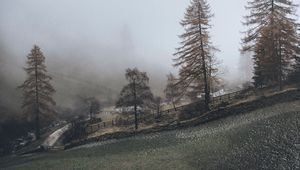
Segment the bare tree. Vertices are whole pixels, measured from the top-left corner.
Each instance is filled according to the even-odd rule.
[[[217,49],[212,45],[210,40],[211,38],[209,34],[209,27],[211,29],[210,20],[213,15],[211,14],[210,7],[206,0],[191,0],[191,4],[187,9],[185,16],[181,23],[185,30],[185,33],[180,36],[182,40],[181,47],[177,49],[175,56],[179,56],[175,59],[175,66],[180,67],[179,76],[180,74],[179,82],[185,90],[192,84],[203,83],[203,86],[198,87],[202,87],[205,95],[205,106],[207,110],[209,110],[210,96],[210,76],[213,74],[211,73],[216,71],[216,68],[213,68],[212,61],[213,51]]]
[[[153,95],[148,85],[149,79],[146,73],[147,72],[141,72],[136,68],[132,69],[127,69],[126,72],[125,76],[129,84],[123,87],[122,92],[121,90],[120,96],[116,104],[117,107],[134,107],[135,125],[135,129],[138,129],[138,121],[137,117],[138,113],[138,107],[143,108],[144,105],[148,103],[153,101]]]
[[[23,69],[26,71],[28,77],[25,81],[19,88],[21,88],[23,92],[23,96],[24,100],[22,106],[24,114],[28,120],[32,122],[34,118],[35,124],[35,133],[38,140],[40,137],[40,118],[48,119],[49,117],[53,117],[53,113],[55,113],[53,107],[56,104],[52,98],[52,95],[56,92],[49,81],[53,79],[47,73],[45,62],[45,58],[41,50],[38,46],[34,45],[34,46],[30,53],[27,57],[27,67]],[[34,113],[34,115],[31,114]]]

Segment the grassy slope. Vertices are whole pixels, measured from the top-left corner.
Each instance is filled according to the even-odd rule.
[[[281,169],[284,167],[296,168],[297,164],[296,159],[298,151],[294,146],[297,132],[296,124],[298,119],[300,122],[300,101],[295,102],[283,103],[268,108],[262,109],[246,114],[233,116],[196,127],[187,129],[138,136],[133,138],[88,144],[74,149],[57,153],[51,153],[29,156],[21,158],[17,157],[13,158],[3,158],[0,161],[0,168],[9,169]]]

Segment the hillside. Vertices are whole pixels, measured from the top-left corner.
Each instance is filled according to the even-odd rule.
[[[21,158],[14,157],[10,158],[2,158],[0,161],[1,167],[7,169],[281,169],[289,167],[288,169],[296,169],[300,167],[299,162],[299,148],[297,148],[299,141],[299,137],[300,101],[293,101],[295,102],[281,103],[273,106],[260,109],[244,114],[240,114],[228,117],[204,124],[196,127],[146,135],[139,135],[135,137],[119,140],[112,140],[104,142],[93,143],[57,153],[48,153],[25,156]]]

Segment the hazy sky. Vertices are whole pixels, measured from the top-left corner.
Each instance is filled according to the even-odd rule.
[[[79,52],[82,56],[86,55],[102,63],[106,56],[99,53],[98,49],[107,48],[115,48],[122,47],[137,57],[135,59],[152,64],[158,64],[170,70],[174,51],[174,48],[178,47],[179,40],[177,36],[183,32],[179,22],[183,17],[186,8],[189,3],[189,0],[0,0],[0,33],[2,41],[5,45],[10,47],[14,55],[24,59],[24,56],[35,43],[40,45],[45,51],[55,53],[61,58],[65,57],[66,53],[73,54],[72,50],[80,48],[88,48]],[[224,1],[210,0],[209,2],[215,15],[213,22],[214,27],[212,30],[213,42],[223,51],[217,55],[223,60],[225,65],[236,64],[239,56],[238,48],[242,29],[241,25],[242,15],[245,14],[244,7],[246,0],[236,0]],[[125,60],[131,60],[129,57]]]
[[[38,44],[46,55],[50,72],[58,72],[63,73],[76,71],[80,74],[85,71],[95,74],[107,82],[114,77],[109,75],[119,74],[123,75],[126,67],[138,66],[142,70],[147,71],[151,77],[159,77],[164,80],[167,73],[174,70],[172,63],[173,54],[179,45],[180,40],[177,36],[184,32],[179,24],[190,1],[186,0],[0,0],[0,49],[5,50],[6,65],[17,65],[20,72],[27,55],[34,44]],[[213,43],[222,51],[216,55],[223,63],[224,67],[228,67],[233,77],[238,75],[237,71],[240,55],[239,50],[240,46],[241,32],[246,29],[242,26],[243,16],[248,13],[244,10],[247,0],[208,0],[215,16],[212,20],[213,28],[211,32]],[[164,88],[160,80],[155,82],[160,91]],[[300,0],[295,1],[299,4]]]
[[[151,64],[159,64],[164,67],[171,69],[170,65],[174,48],[178,46],[179,40],[177,36],[183,32],[179,22],[183,17],[186,8],[190,0],[0,0],[0,33],[2,41],[5,45],[10,47],[13,53],[22,59],[35,42],[40,45],[46,52],[50,51],[58,56],[63,58],[67,53],[72,54],[72,49],[78,51],[78,48],[87,48],[86,50],[82,49],[78,55],[85,55],[103,63],[106,57],[100,53],[99,49],[112,49],[121,47],[127,50],[134,55],[133,58]],[[228,1],[220,0],[209,0],[215,17],[212,22],[214,26],[212,30],[213,42],[222,51],[216,55],[231,69],[235,68],[239,58],[239,52],[241,33],[244,29],[241,24],[242,16],[246,14],[244,7],[247,0],[232,0]],[[125,60],[131,60],[129,57]],[[295,1],[299,3],[300,0]]]

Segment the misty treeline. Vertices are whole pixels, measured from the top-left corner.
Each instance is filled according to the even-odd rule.
[[[223,81],[219,73],[220,68],[219,61],[215,54],[220,50],[214,46],[210,36],[211,22],[213,15],[210,6],[206,0],[191,0],[191,4],[187,7],[184,17],[180,23],[184,29],[184,33],[179,36],[181,41],[179,47],[175,49],[174,58],[174,67],[179,68],[178,75],[171,74],[167,75],[167,84],[165,88],[165,99],[160,96],[154,96],[149,85],[150,80],[147,73],[135,68],[126,70],[125,77],[128,83],[122,89],[116,103],[116,107],[129,109],[134,115],[135,129],[138,129],[138,116],[145,109],[155,110],[159,114],[161,108],[161,104],[165,101],[170,102],[175,111],[182,98],[187,97],[194,101],[204,101],[205,110],[211,110],[210,106],[212,93],[221,90]],[[254,62],[254,69],[253,83],[254,87],[278,86],[282,88],[283,84],[288,81],[293,82],[300,82],[300,49],[299,24],[297,23],[295,14],[297,6],[290,0],[249,0],[246,8],[250,14],[245,17],[244,25],[249,28],[242,39],[242,44],[241,53],[247,55],[251,55]],[[51,121],[55,120],[59,113],[63,113],[66,119],[72,119],[77,115],[91,115],[96,114],[101,110],[102,106],[99,100],[95,97],[77,97],[75,107],[71,110],[60,106],[58,107],[53,99],[53,95],[55,91],[51,84],[52,77],[47,72],[45,64],[45,57],[38,46],[34,46],[27,58],[27,67],[24,69],[27,74],[27,78],[24,83],[20,86],[23,92],[23,109],[22,120],[29,123],[35,130],[36,136],[40,137],[40,128],[48,125]]]
[[[253,84],[255,87],[276,86],[282,87],[283,81],[299,81],[299,50],[300,40],[297,32],[298,26],[294,18],[296,7],[290,0],[261,0],[259,1],[255,0],[249,1],[246,7],[249,11],[251,15],[245,16],[246,22],[243,23],[250,28],[242,40],[242,45],[241,54],[252,55],[254,62],[254,69]],[[220,68],[218,59],[215,57],[215,53],[219,51],[212,43],[210,33],[211,25],[210,23],[213,16],[209,5],[206,0],[192,0],[186,11],[183,19],[180,23],[184,29],[184,33],[178,37],[181,38],[180,47],[176,49],[174,61],[174,66],[179,68],[179,73],[178,78],[172,74],[167,76],[168,79],[165,91],[166,97],[176,112],[176,105],[183,97],[187,96],[193,101],[204,100],[205,110],[210,110],[210,106],[212,93],[222,89],[222,80],[218,73]],[[136,99],[136,94],[133,83],[131,95],[125,98],[132,102],[130,106],[134,106],[135,119],[137,114],[136,108],[138,103],[142,102],[143,99]],[[124,100],[124,93],[126,94],[123,89],[120,99]]]
[[[289,80],[295,82],[299,82],[300,65],[300,51],[299,44],[300,46],[299,27],[299,23],[296,22],[296,9],[298,6],[294,4],[294,2],[290,0],[254,0],[248,2],[246,8],[250,11],[249,15],[245,16],[245,20],[244,25],[250,28],[244,33],[246,34],[242,41],[242,52],[246,53],[250,53],[253,55],[254,65],[254,76],[253,78],[255,87],[260,87],[274,85],[278,85],[281,90],[283,81]]]
[[[299,82],[300,64],[299,48],[300,42],[298,31],[299,26],[295,18],[296,5],[292,1],[286,0],[254,0],[249,2],[245,9],[249,10],[250,15],[245,16],[245,20],[244,25],[250,28],[245,32],[245,36],[242,40],[242,46],[241,53],[246,55],[251,55],[254,61],[254,67],[253,86],[257,87],[278,86],[282,90],[283,83],[292,82],[292,83]],[[212,94],[222,88],[222,80],[218,73],[220,68],[218,59],[215,57],[215,53],[219,51],[212,43],[210,33],[211,25],[210,23],[213,16],[209,4],[204,0],[192,0],[186,11],[184,18],[180,23],[184,29],[184,33],[178,37],[181,38],[180,47],[176,49],[174,61],[174,66],[179,68],[179,73],[178,78],[172,74],[168,75],[167,86],[165,90],[166,98],[172,105],[176,112],[176,103],[180,102],[181,98],[187,96],[193,101],[204,100],[205,110],[210,110],[210,106]],[[141,98],[140,101],[130,100],[133,101],[135,117],[136,119],[136,105],[143,100]],[[134,98],[135,92],[133,91],[130,98]],[[252,86],[248,82],[247,86]]]
[[[52,78],[47,72],[47,68],[45,64],[45,57],[40,48],[35,44],[33,48],[27,57],[27,65],[24,69],[27,74],[27,78],[21,86],[19,86],[23,93],[23,98],[22,109],[23,111],[22,116],[22,120],[24,120],[30,124],[32,124],[31,127],[34,127],[35,131],[36,138],[39,139],[40,137],[40,131],[41,127],[45,127],[52,123],[57,117],[57,112],[56,103],[53,99],[53,94],[55,93],[55,89],[53,87],[50,82]],[[94,97],[86,97],[88,98],[79,97],[81,103],[77,103],[76,109],[79,115],[91,116],[99,113],[100,109],[100,101]],[[69,110],[69,112],[75,115],[71,115],[71,119],[74,119],[76,115],[76,112]]]
[[[53,98],[54,93],[56,92],[51,83],[52,78],[48,72],[45,63],[46,58],[38,45],[34,45],[27,57],[26,65],[24,69],[27,79],[19,86],[16,87],[22,91],[22,112],[16,115],[7,115],[7,117],[1,117],[0,136],[0,154],[9,152],[14,149],[15,143],[11,142],[14,138],[28,135],[28,132],[34,131],[36,139],[39,139],[42,133],[44,133],[57,122],[64,120],[70,120],[77,119],[78,116],[82,118],[96,114],[98,114],[101,109],[100,101],[94,97],[85,97],[79,96],[75,99],[75,107],[71,109],[67,107],[57,106]],[[13,113],[11,108],[0,105],[1,113],[5,113],[8,112]]]
[[[296,10],[297,6],[290,0],[250,0],[246,7],[250,14],[245,17],[244,25],[248,27],[242,42],[241,54],[246,56],[251,55],[254,62],[254,68],[253,85],[256,87],[278,86],[281,90],[284,83],[300,83],[300,48],[299,23],[296,22]],[[212,43],[209,31],[211,27],[210,23],[213,16],[209,5],[206,0],[192,0],[186,11],[184,18],[180,23],[184,29],[184,33],[178,37],[181,39],[181,46],[176,49],[174,64],[175,67],[179,67],[179,78],[175,84],[187,95],[197,100],[199,94],[204,94],[205,107],[209,111],[211,93],[218,90],[222,81],[218,74],[219,68],[215,53],[219,51]]]

